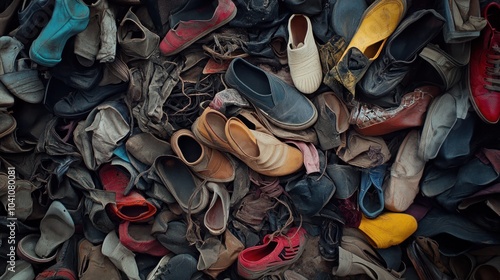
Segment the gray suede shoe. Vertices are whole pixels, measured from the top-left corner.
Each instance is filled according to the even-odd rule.
[[[310,127],[316,122],[318,114],[316,109],[312,103],[304,96],[300,92],[277,77],[264,71],[259,68],[240,58],[236,58],[231,63],[225,75],[225,81],[251,102],[256,108],[257,113],[262,115],[274,124],[280,127],[291,130],[302,130]]]

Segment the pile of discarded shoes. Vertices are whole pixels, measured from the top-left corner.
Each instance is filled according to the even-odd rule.
[[[130,280],[193,279],[500,279],[500,2],[488,0],[309,0],[3,0],[0,9],[0,280],[88,279]]]

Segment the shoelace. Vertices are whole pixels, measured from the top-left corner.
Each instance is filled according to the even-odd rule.
[[[210,77],[216,75],[211,75],[207,77],[200,79],[198,83],[195,84],[186,82],[181,79],[180,86],[178,84],[166,101],[164,105],[164,111],[169,117],[169,122],[176,128],[189,128],[199,115],[200,115],[202,110],[200,104],[208,100],[212,99],[220,86],[217,82],[215,77]]]
[[[202,47],[207,53],[210,56],[216,61],[220,63],[228,59],[239,57],[248,57],[246,43],[248,40],[244,34],[238,33],[236,30],[234,35],[231,31],[227,34],[222,33],[213,35],[214,42],[212,46],[204,45]]]
[[[198,184],[196,188],[191,195],[188,201],[188,211],[186,215],[187,227],[186,238],[190,244],[190,245],[194,245],[198,242],[203,242],[203,239],[201,235],[201,227],[198,220],[193,220],[191,211],[192,207],[195,197],[201,194],[203,188],[207,182],[205,178],[203,181]]]
[[[488,90],[500,93],[500,46],[496,45],[491,48],[489,53],[487,53],[487,62],[493,66],[486,67],[486,76],[485,80],[487,83],[483,86]]]
[[[164,265],[159,267],[155,272],[152,278],[154,280],[162,280],[167,278],[161,276],[166,272],[170,270],[171,264],[168,263]]]
[[[277,177],[270,177],[261,175],[255,172],[251,172],[250,174],[250,178],[251,182],[252,182],[259,187],[260,191],[261,191],[269,197],[274,198],[278,197],[279,196],[284,192],[283,188],[279,183],[279,181]]]
[[[77,122],[73,120],[72,120],[68,123],[64,125],[56,126],[56,132],[62,137],[62,141],[66,143],[67,143],[72,136],[73,134],[73,132],[77,124]]]

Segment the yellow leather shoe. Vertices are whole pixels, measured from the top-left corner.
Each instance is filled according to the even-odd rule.
[[[214,182],[229,182],[234,180],[235,174],[235,167],[229,158],[220,151],[211,148],[198,141],[190,130],[186,129],[181,129],[175,132],[174,132],[171,138],[171,146],[174,153],[199,177]]]
[[[232,152],[232,149],[229,144],[226,138],[225,131],[225,126],[227,121],[227,117],[220,112],[209,107],[207,107],[200,116],[196,119],[191,128],[192,132],[199,141],[208,146],[215,149],[226,152]]]
[[[336,67],[336,73],[335,78],[341,83],[354,95],[356,83],[360,80],[372,62],[378,57],[386,42],[388,37],[393,33],[406,13],[407,5],[406,0],[376,0],[367,8],[353,37]]]
[[[269,176],[283,176],[291,174],[299,170],[303,165],[303,156],[300,150],[282,142],[272,135],[250,129],[238,118],[232,117],[227,122],[225,128],[225,133],[228,141],[233,151],[232,153],[247,165],[253,170],[261,174]]]

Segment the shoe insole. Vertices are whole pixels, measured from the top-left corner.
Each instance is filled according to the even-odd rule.
[[[262,71],[258,71],[252,67],[243,62],[241,63],[234,63],[234,72],[237,77],[244,85],[246,87],[252,91],[252,94],[255,94],[254,98],[265,97],[271,95],[271,89],[266,74]],[[271,98],[260,98],[259,101],[263,103],[270,108],[274,106]],[[245,92],[248,93],[248,91]]]
[[[292,20],[290,24],[291,34],[290,33],[292,44],[291,49],[296,48],[298,47],[300,43],[304,44],[308,25],[307,26],[307,21],[304,16],[298,15],[297,14]]]
[[[374,213],[378,211],[384,207],[384,202],[379,199],[379,195],[376,189],[374,188],[373,188],[367,192],[364,197],[362,201],[363,204],[365,209],[370,213]]]
[[[176,12],[172,12],[170,21],[172,28],[176,25],[181,21],[185,22],[194,20],[198,21],[202,21],[210,20],[213,16],[218,5],[218,1],[211,0],[208,4],[204,1],[187,1],[186,5],[180,10]]]
[[[182,161],[178,160],[168,159],[164,159],[161,164],[165,167],[157,171],[161,174],[163,178],[170,187],[169,190],[174,187],[177,196],[179,200],[186,205],[187,205],[190,198],[196,188],[195,181],[194,183],[193,177],[188,168]],[[201,198],[201,191],[193,198],[192,205],[199,205]]]
[[[179,137],[178,142],[179,147],[183,155],[187,162],[192,163],[193,163],[199,160],[202,156],[202,148],[200,144],[193,138],[189,136],[184,135]]]
[[[225,221],[223,213],[224,212],[222,203],[221,199],[217,199],[215,203],[210,210],[211,211],[207,211],[206,216],[206,220],[207,224],[209,224],[212,229],[222,229],[224,226],[226,221]]]

